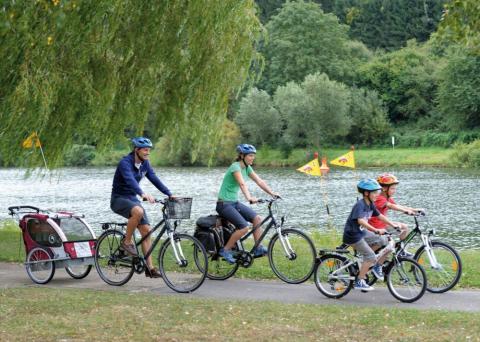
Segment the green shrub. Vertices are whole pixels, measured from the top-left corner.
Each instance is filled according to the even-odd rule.
[[[480,167],[480,139],[468,144],[459,143],[454,146],[454,151],[452,155],[455,161],[459,164],[463,166],[470,167]]]
[[[92,160],[95,158],[95,147],[90,145],[79,145],[75,144],[68,152],[65,156],[65,160],[64,165],[67,166],[86,166],[91,165]]]

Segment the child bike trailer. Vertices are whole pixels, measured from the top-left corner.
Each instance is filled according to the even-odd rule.
[[[21,229],[26,255],[25,267],[28,275],[36,284],[46,284],[53,278],[56,268],[65,268],[66,272],[74,279],[81,279],[87,276],[91,270],[94,263],[94,252],[96,241],[95,233],[81,215],[63,211],[52,212],[32,206],[13,206],[8,208],[10,215],[18,220]]]

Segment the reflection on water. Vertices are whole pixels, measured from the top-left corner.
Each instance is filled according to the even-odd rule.
[[[256,171],[277,192],[283,196],[284,200],[280,209],[287,214],[287,224],[311,231],[326,229],[329,218],[326,208],[328,204],[333,225],[340,231],[357,197],[355,185],[361,177],[373,177],[382,172],[394,172],[401,181],[395,198],[398,203],[427,209],[429,224],[435,228],[439,237],[459,248],[480,248],[480,223],[477,213],[480,183],[480,170],[439,169],[399,169],[333,170],[323,179],[302,174],[292,169],[262,169]],[[62,209],[82,213],[97,232],[100,230],[99,222],[112,221],[124,221],[121,217],[110,211],[109,201],[114,168],[67,168],[59,171],[52,177],[32,177],[25,179],[23,169],[0,169],[0,221],[8,218],[7,207],[14,205],[30,205],[58,210]],[[193,196],[192,219],[184,222],[181,226],[193,230],[195,218],[215,212],[216,195],[226,168],[157,168],[157,173],[176,196]],[[144,204],[152,222],[158,220],[161,214],[152,205]],[[158,196],[162,195],[145,179],[141,185],[147,192]],[[249,188],[254,196],[265,197],[253,182],[249,182]],[[391,214],[392,219],[413,223],[412,218],[398,214]],[[255,209],[264,215],[266,211],[265,205],[254,205]]]

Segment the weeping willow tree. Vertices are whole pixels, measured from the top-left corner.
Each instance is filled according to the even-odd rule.
[[[27,166],[41,165],[41,154],[22,148],[22,143],[34,130],[38,134],[50,167],[61,165],[62,158],[76,139],[104,148],[124,136],[125,128],[138,135],[142,132],[149,113],[154,112],[154,120],[148,120],[157,134],[166,133],[179,139],[189,136],[199,147],[214,136],[225,117],[229,96],[240,89],[250,77],[251,64],[260,61],[254,46],[260,38],[262,27],[255,14],[254,0],[163,0],[149,1],[127,0],[108,1],[72,0],[2,0],[0,7],[0,157],[6,165],[27,159]]]

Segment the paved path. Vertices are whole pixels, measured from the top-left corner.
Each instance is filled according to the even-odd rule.
[[[16,287],[45,286],[56,288],[75,288],[152,293],[158,295],[177,295],[195,298],[204,298],[261,301],[275,301],[285,303],[353,305],[366,306],[380,306],[398,308],[404,308],[463,311],[480,312],[480,291],[472,290],[452,291],[442,294],[431,294],[427,292],[419,301],[409,304],[399,302],[391,295],[386,287],[378,287],[372,293],[363,293],[353,290],[345,297],[339,300],[328,299],[321,294],[312,283],[293,285],[287,284],[280,281],[258,281],[233,278],[225,281],[214,281],[206,279],[204,284],[192,294],[177,294],[167,287],[161,279],[149,279],[139,275],[134,275],[130,282],[121,287],[109,286],[101,280],[94,268],[89,276],[82,280],[74,280],[63,270],[57,269],[54,278],[46,285],[36,285],[31,281],[22,264],[0,263],[0,289]]]

